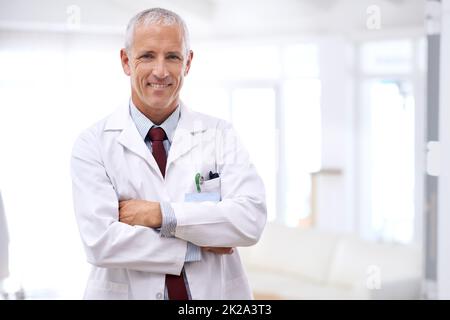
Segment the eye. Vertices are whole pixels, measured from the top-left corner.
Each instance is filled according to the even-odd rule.
[[[173,60],[181,60],[181,58],[177,55],[170,55],[169,54],[168,59]]]
[[[153,55],[149,53],[146,53],[142,55],[138,58],[141,59],[152,59],[153,57]]]

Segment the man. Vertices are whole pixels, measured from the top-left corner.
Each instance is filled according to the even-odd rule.
[[[127,104],[80,135],[74,145],[71,162],[75,211],[80,232],[89,263],[93,265],[85,294],[85,299],[251,299],[252,295],[236,247],[253,245],[258,241],[266,221],[264,186],[230,125],[224,121],[189,110],[178,98],[185,77],[188,73],[193,59],[186,25],[178,15],[167,10],[156,8],[141,12],[131,19],[127,28],[125,48],[120,53],[124,73],[130,77],[131,99]]]

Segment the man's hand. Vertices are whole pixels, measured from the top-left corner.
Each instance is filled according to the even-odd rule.
[[[218,254],[232,254],[234,251],[234,249],[229,247],[202,247],[202,250],[208,252],[210,252]]]
[[[119,221],[133,226],[136,225],[140,225],[149,227],[153,228],[157,228],[161,227],[162,220],[162,216],[159,202],[155,202],[142,200],[127,200],[119,202]]]

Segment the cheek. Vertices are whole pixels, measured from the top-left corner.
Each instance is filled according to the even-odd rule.
[[[180,82],[182,77],[183,77],[185,72],[185,68],[179,65],[176,66],[172,66],[174,67],[169,70],[170,75],[178,82]]]
[[[133,74],[134,78],[139,79],[144,79],[149,72],[147,67],[146,69],[145,66],[138,64],[133,70]]]
[[[184,82],[184,75],[180,75],[178,79],[178,81],[177,86],[179,90],[182,86]]]
[[[134,85],[139,87],[143,87],[144,90],[145,88],[145,84],[144,86],[145,81],[144,81],[146,78],[145,74],[141,71],[135,70],[131,77],[133,82],[134,82]]]

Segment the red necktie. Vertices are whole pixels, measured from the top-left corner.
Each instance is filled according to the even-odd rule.
[[[165,169],[167,161],[167,155],[163,143],[167,138],[165,131],[159,127],[154,127],[150,129],[148,136],[152,144],[152,153],[156,161],[161,172],[163,177],[165,177]],[[169,300],[189,300],[186,288],[182,271],[181,276],[166,274],[166,277],[165,281],[168,292]]]

